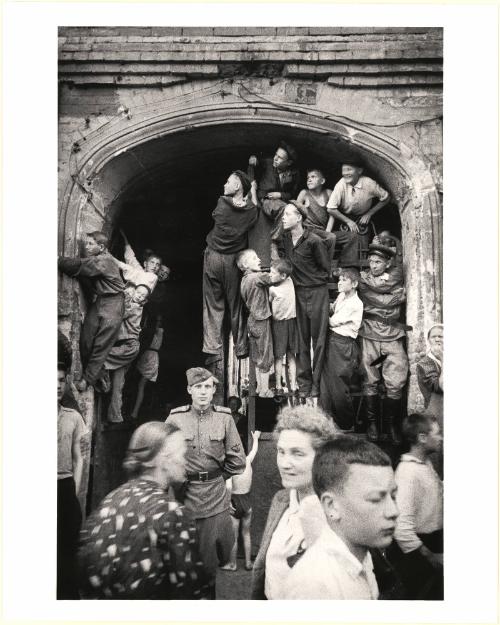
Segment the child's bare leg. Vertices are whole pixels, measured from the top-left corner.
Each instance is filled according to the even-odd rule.
[[[228,563],[220,567],[222,570],[235,571],[237,568],[237,559],[238,539],[240,520],[235,518],[234,516],[231,516],[232,526],[233,524],[233,530],[235,537],[234,544],[231,551],[230,558]]]
[[[252,515],[252,509],[250,509],[243,517],[241,520],[242,526],[242,534],[244,550],[245,562],[245,569],[249,570],[253,567],[251,559],[251,536],[250,532]]]
[[[273,395],[269,393],[269,372],[265,372],[260,369],[256,367],[257,392],[260,397],[268,397]]]
[[[275,373],[276,383],[276,389],[281,389],[283,388],[282,381],[283,363],[283,359],[281,358],[276,358],[274,362]]]
[[[287,361],[288,373],[290,384],[290,390],[294,392],[297,388],[296,369],[296,358],[293,352],[287,351]]]
[[[125,379],[126,367],[120,367],[112,372],[112,390],[108,412],[108,421],[113,422],[122,422],[123,420],[121,412],[122,404],[122,392]]]
[[[136,402],[132,411],[131,416],[133,419],[137,419],[139,411],[143,401],[144,397],[144,393],[147,380],[144,376],[141,376],[138,385]]]

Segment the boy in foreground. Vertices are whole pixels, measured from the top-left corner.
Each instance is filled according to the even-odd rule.
[[[395,501],[397,487],[389,457],[374,444],[349,436],[341,436],[325,444],[317,451],[313,465],[313,487],[322,504],[328,524],[319,537],[296,564],[287,582],[284,599],[326,599],[373,600],[378,598],[379,591],[373,568],[373,563],[369,548],[384,549],[392,543],[398,511]]]

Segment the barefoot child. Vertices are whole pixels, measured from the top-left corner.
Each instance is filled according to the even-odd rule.
[[[276,398],[285,395],[282,382],[283,358],[286,356],[290,388],[290,395],[293,397],[297,390],[296,373],[296,355],[298,351],[298,340],[296,322],[295,290],[291,277],[293,267],[288,259],[282,258],[273,262],[270,275],[271,283],[269,290],[269,297],[271,304],[272,314],[271,327],[272,331],[276,388],[275,394]]]
[[[251,570],[253,566],[251,560],[251,537],[250,532],[252,513],[250,497],[250,493],[252,482],[252,463],[258,451],[258,442],[261,432],[256,430],[252,435],[253,442],[251,451],[246,458],[246,468],[242,474],[233,476],[226,481],[226,485],[231,495],[231,510],[233,527],[235,535],[235,541],[231,554],[230,561],[225,565],[221,567],[224,570],[235,571],[237,568],[237,555],[239,528],[241,523],[243,542],[245,561],[245,570]]]
[[[271,368],[274,362],[271,329],[271,310],[267,288],[270,284],[271,280],[269,273],[261,272],[261,260],[253,249],[246,249],[237,256],[237,266],[244,273],[241,282],[241,296],[249,312],[248,324],[249,350],[250,358],[256,367],[257,379],[259,387],[259,393],[263,391],[261,385],[263,374],[267,373]]]

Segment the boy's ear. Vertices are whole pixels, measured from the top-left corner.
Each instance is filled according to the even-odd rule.
[[[353,287],[355,289],[359,288],[358,287],[359,282],[357,280],[353,280],[355,281],[352,281]]]
[[[325,491],[320,498],[321,504],[326,516],[333,521],[338,521],[340,518],[340,512],[337,497],[333,491]]]

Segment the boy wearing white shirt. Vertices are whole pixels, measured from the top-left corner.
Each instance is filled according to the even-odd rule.
[[[390,459],[382,450],[372,443],[352,436],[338,436],[317,450],[312,469],[313,486],[325,513],[328,525],[322,531],[318,538],[297,562],[284,584],[283,599],[372,600],[378,599],[379,592],[370,549],[386,549],[392,541],[399,510],[395,502],[396,485]]]
[[[338,285],[339,294],[336,300],[330,307],[331,314],[329,320],[329,340],[327,353],[321,379],[320,396],[321,405],[324,410],[332,415],[337,425],[344,430],[352,429],[354,422],[354,409],[349,387],[351,378],[358,360],[358,348],[355,340],[362,322],[363,305],[356,292],[360,275],[357,270],[352,268],[346,268],[340,270]]]

